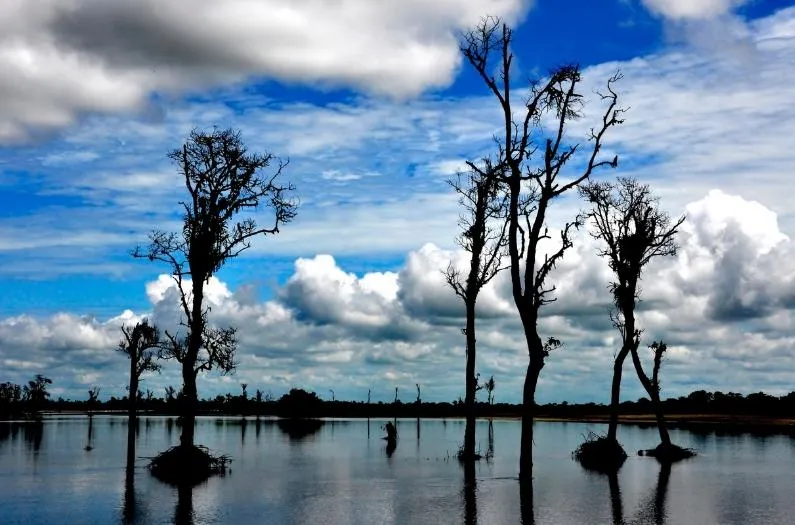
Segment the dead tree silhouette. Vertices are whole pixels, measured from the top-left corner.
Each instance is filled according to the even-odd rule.
[[[665,421],[659,394],[659,373],[662,357],[667,347],[662,341],[653,343],[653,373],[651,378],[645,373],[638,351],[643,331],[637,326],[635,311],[641,293],[639,285],[645,268],[653,260],[660,257],[677,255],[675,237],[685,217],[681,217],[674,221],[659,207],[659,199],[652,194],[648,185],[639,184],[635,179],[618,177],[617,182],[593,182],[580,188],[580,193],[592,207],[582,215],[583,220],[590,220],[594,227],[591,235],[606,245],[597,253],[606,259],[616,279],[609,286],[613,299],[614,308],[611,314],[611,321],[622,337],[622,346],[615,356],[611,393],[610,418],[607,440],[617,445],[618,410],[620,401],[620,388],[624,359],[630,355],[638,377],[652,401],[663,449],[669,452],[677,451],[672,445]]]
[[[524,481],[532,478],[533,424],[536,410],[535,395],[540,373],[550,352],[562,344],[555,338],[542,339],[539,333],[538,320],[542,307],[554,301],[555,286],[548,282],[549,274],[572,245],[571,232],[580,225],[578,220],[567,223],[561,231],[559,244],[545,253],[541,245],[552,238],[547,225],[547,211],[560,196],[574,189],[601,167],[617,167],[617,156],[610,160],[598,158],[603,139],[609,129],[622,123],[622,109],[617,108],[618,95],[612,87],[622,76],[615,73],[607,82],[606,92],[600,96],[606,105],[600,124],[588,134],[591,144],[579,171],[568,170],[564,180],[557,178],[561,171],[581,151],[580,144],[571,144],[566,136],[567,123],[582,117],[583,96],[577,91],[581,80],[580,68],[574,64],[555,68],[544,80],[530,83],[528,94],[520,105],[514,104],[511,75],[513,71],[512,30],[498,18],[488,16],[462,37],[461,52],[498,102],[502,115],[502,130],[496,139],[497,155],[493,163],[501,177],[501,185],[508,198],[507,228],[512,294],[524,331],[529,359],[522,396],[522,426],[519,475]]]
[[[505,267],[501,265],[507,249],[506,223],[508,200],[507,193],[500,191],[502,166],[493,164],[490,159],[484,158],[479,165],[468,161],[469,170],[467,174],[459,173],[457,179],[448,181],[458,195],[459,204],[463,210],[458,221],[462,232],[455,240],[469,255],[469,266],[465,275],[451,262],[445,271],[446,282],[465,303],[466,323],[462,331],[466,339],[465,400],[466,422],[464,444],[457,455],[460,461],[472,461],[480,457],[475,451],[476,395],[479,388],[476,370],[476,304],[481,290]]]
[[[156,359],[156,353],[162,343],[159,329],[145,318],[131,327],[124,324],[121,328],[123,337],[118,346],[117,350],[127,355],[130,361],[128,396],[128,435],[127,460],[128,464],[134,463],[135,455],[135,445],[136,437],[135,430],[138,424],[137,415],[137,407],[139,384],[142,375],[146,372],[160,372],[160,366]]]

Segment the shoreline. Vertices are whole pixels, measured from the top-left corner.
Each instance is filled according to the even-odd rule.
[[[719,429],[753,432],[795,433],[795,418],[747,415],[705,414],[670,414],[665,416],[668,428],[694,430],[701,429],[710,430]],[[579,423],[606,425],[609,421],[609,414],[587,415],[538,415],[535,419],[541,422]],[[656,420],[654,414],[628,414],[619,416],[619,425],[656,426]],[[335,420],[395,419],[392,415],[378,414],[369,416],[360,414],[332,414],[326,415],[318,414],[311,418]],[[251,418],[258,418],[257,414],[249,414],[214,412],[197,413],[197,417]],[[396,419],[404,420],[418,419],[431,420],[465,420],[463,416],[458,415],[442,416],[434,415],[417,417],[402,415]],[[73,410],[43,411],[42,416],[88,416],[87,411]],[[510,414],[503,415],[478,416],[477,420],[520,421],[522,416]],[[93,410],[93,416],[126,416],[128,412],[121,410]],[[137,413],[139,417],[155,416],[177,418],[178,414],[158,411],[142,412]],[[35,419],[15,418],[11,419],[0,419],[0,422],[21,423],[35,421]],[[290,418],[291,416],[280,416],[276,414],[260,414],[259,417],[270,419]]]

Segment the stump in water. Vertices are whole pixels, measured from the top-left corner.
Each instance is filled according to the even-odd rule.
[[[603,435],[601,436],[590,431],[585,440],[572,454],[573,458],[581,464],[585,469],[606,473],[616,472],[623,464],[627,457],[627,455],[621,444],[616,440]]]
[[[193,486],[203,482],[213,475],[225,475],[231,459],[226,456],[213,456],[206,447],[199,446],[185,447],[179,445],[171,448],[152,459],[148,466],[151,473],[160,481],[177,486]]]
[[[681,447],[673,444],[667,445],[661,443],[655,449],[642,450],[638,451],[638,455],[644,456],[650,456],[655,458],[662,463],[673,463],[696,456],[696,451],[692,449]]]

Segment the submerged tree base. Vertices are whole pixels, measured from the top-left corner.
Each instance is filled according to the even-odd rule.
[[[163,452],[151,460],[148,467],[153,476],[161,481],[172,485],[183,486],[192,486],[203,482],[213,475],[226,475],[231,459],[227,456],[213,456],[206,447],[200,446],[185,447],[178,445]]]
[[[671,463],[676,462],[696,456],[696,450],[681,447],[673,444],[669,445],[661,444],[654,449],[642,450],[637,451],[639,456],[650,456],[655,458],[661,462]]]
[[[590,431],[584,441],[572,454],[573,459],[579,462],[581,466],[589,470],[608,473],[617,471],[628,457],[622,445],[616,440],[603,435],[598,435]]]

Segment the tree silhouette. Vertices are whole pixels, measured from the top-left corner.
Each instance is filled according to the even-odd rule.
[[[251,237],[278,234],[280,225],[291,220],[295,214],[296,205],[286,196],[293,186],[280,186],[276,181],[285,165],[280,161],[274,174],[262,177],[261,171],[273,163],[273,155],[249,154],[238,133],[230,129],[202,132],[194,129],[183,147],[171,152],[169,156],[179,167],[189,194],[189,201],[180,203],[184,209],[182,234],[153,231],[148,249],[136,248],[133,253],[135,257],[164,262],[169,265],[178,288],[187,333],[181,337],[166,332],[168,341],[163,357],[176,359],[183,367],[184,422],[181,441],[183,445],[192,445],[197,397],[196,377],[199,372],[219,368],[223,373],[234,370],[235,329],[209,327],[208,319],[209,308],[204,307],[204,287],[211,277],[228,261],[250,247]],[[259,227],[251,216],[235,223],[236,215],[258,208],[261,202],[267,202],[274,212],[274,221],[270,228]],[[191,279],[189,286],[184,283],[186,277]]]
[[[195,416],[198,402],[196,382],[197,374],[215,369],[227,374],[235,369],[234,355],[237,343],[235,329],[210,326],[208,317],[210,309],[205,304],[205,288],[210,278],[230,260],[249,248],[254,237],[278,234],[280,226],[294,218],[297,204],[287,196],[294,188],[290,185],[279,185],[278,180],[285,165],[271,154],[249,153],[238,132],[231,129],[204,131],[193,129],[183,146],[167,155],[177,166],[184,180],[189,197],[180,203],[183,211],[183,227],[180,233],[155,231],[150,234],[148,248],[135,247],[132,256],[168,264],[179,293],[184,334],[164,332],[167,340],[161,353],[162,357],[178,361],[182,366],[182,431],[180,442],[183,447],[194,447]],[[262,227],[249,215],[264,203],[274,213],[270,227]],[[275,160],[278,165],[272,174],[263,173]]]
[[[493,404],[494,398],[493,394],[496,384],[493,376],[490,376],[489,380],[485,383],[484,387],[487,393],[487,401],[489,405]]]
[[[145,318],[131,327],[123,325],[121,329],[123,335],[117,349],[128,356],[130,363],[128,406],[128,416],[127,461],[128,465],[133,465],[135,458],[135,430],[137,422],[137,406],[139,394],[139,383],[144,372],[159,372],[161,367],[156,359],[158,351],[161,347],[162,342],[160,332],[157,327]],[[151,391],[147,395],[151,398]]]
[[[93,418],[93,411],[98,403],[98,399],[100,391],[100,387],[95,386],[88,390],[89,398],[87,402],[88,408],[88,412],[89,418]]]
[[[157,360],[157,351],[161,346],[162,342],[159,329],[153,324],[149,323],[148,319],[144,319],[133,326],[121,326],[123,337],[118,346],[118,351],[127,355],[130,360],[130,371],[128,405],[128,414],[130,423],[135,422],[139,383],[144,372],[159,372],[161,367]]]
[[[449,182],[459,196],[459,203],[463,209],[459,222],[462,232],[455,241],[470,254],[469,267],[465,278],[451,261],[445,272],[446,282],[465,303],[466,325],[462,331],[466,338],[465,404],[466,421],[464,445],[459,454],[460,460],[471,460],[477,457],[475,449],[476,395],[478,388],[476,370],[476,305],[480,290],[504,268],[501,263],[506,251],[506,217],[507,195],[500,191],[500,166],[494,166],[489,159],[483,159],[481,167],[468,161],[469,171],[466,175],[459,173],[457,179]]]
[[[539,334],[538,321],[541,308],[554,300],[555,286],[548,283],[549,274],[572,245],[571,232],[580,225],[577,220],[567,223],[561,231],[559,245],[546,252],[542,249],[544,241],[552,239],[546,221],[548,209],[556,198],[577,187],[599,168],[617,166],[617,158],[602,160],[598,158],[604,135],[611,128],[621,123],[622,109],[617,108],[617,95],[612,86],[622,77],[618,72],[607,81],[607,92],[600,96],[607,105],[600,123],[590,134],[591,147],[578,173],[567,172],[564,180],[559,178],[560,171],[580,152],[580,144],[572,144],[566,138],[567,123],[582,116],[583,97],[578,91],[581,75],[578,65],[567,65],[554,69],[544,81],[531,82],[528,95],[519,106],[514,103],[511,78],[513,57],[511,29],[498,18],[488,17],[464,35],[461,48],[465,57],[497,100],[502,114],[502,130],[500,136],[495,138],[497,145],[497,160],[494,165],[508,199],[507,236],[513,299],[523,326],[529,358],[523,391],[522,428],[519,476],[524,482],[532,478],[533,423],[535,415],[535,393],[540,373],[551,350],[562,345],[559,340],[551,338],[544,341]]]
[[[38,412],[50,396],[49,392],[47,390],[47,385],[52,384],[52,380],[40,374],[37,374],[34,379],[29,381],[27,385],[23,387],[23,397],[32,412]]]
[[[635,319],[635,310],[640,297],[639,283],[646,265],[657,257],[674,256],[677,252],[675,237],[685,217],[672,221],[666,213],[659,209],[659,200],[653,196],[648,186],[640,184],[634,179],[619,177],[616,183],[606,182],[593,182],[580,188],[580,192],[591,205],[591,209],[585,213],[585,217],[591,220],[595,228],[590,235],[607,245],[597,253],[606,259],[616,279],[608,285],[613,298],[614,307],[610,318],[622,337],[622,345],[614,360],[608,439],[616,441],[622,370],[625,358],[630,354],[638,376],[652,401],[662,443],[667,446],[671,445],[659,397],[659,371],[661,359],[666,347],[662,342],[653,344],[654,360],[653,377],[649,378],[644,371],[638,353],[642,332]]]

